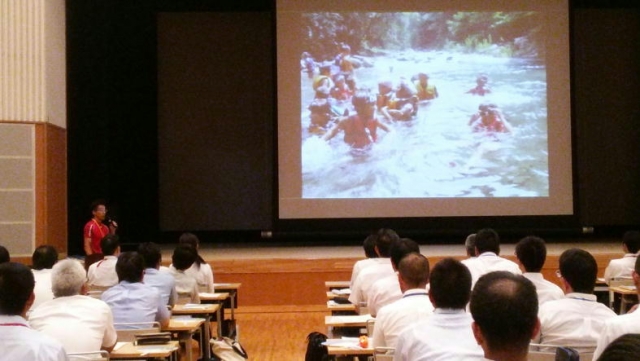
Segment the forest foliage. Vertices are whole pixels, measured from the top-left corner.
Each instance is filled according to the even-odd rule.
[[[539,58],[544,56],[544,45],[542,35],[543,18],[541,13],[535,12],[449,12],[427,13],[310,13],[303,16],[302,37],[304,50],[310,53],[317,60],[329,59],[336,55],[341,44],[348,44],[354,53],[365,55],[410,49],[417,50],[445,50],[467,52],[477,52],[503,56],[534,57]]]

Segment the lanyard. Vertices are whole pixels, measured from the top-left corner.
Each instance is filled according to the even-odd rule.
[[[405,298],[413,296],[428,296],[428,293],[424,292],[426,293],[414,293],[402,296],[404,297],[402,298]]]
[[[1,324],[0,325],[1,326],[20,326],[29,328],[28,327],[28,326],[24,324],[20,323],[3,323]]]

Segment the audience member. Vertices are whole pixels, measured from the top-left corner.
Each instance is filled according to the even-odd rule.
[[[26,312],[30,309],[35,297],[33,292],[35,280],[31,271],[27,266],[17,263],[5,262],[0,265],[0,348],[3,360],[46,361],[56,361],[69,360],[62,345],[56,340],[31,328],[26,320]]]
[[[354,265],[352,271],[350,283],[350,287],[353,287],[354,282],[361,270],[367,267],[376,263],[376,259],[379,257],[377,252],[375,248],[377,233],[372,233],[366,237],[363,243],[363,246],[366,258],[358,261]]]
[[[193,264],[185,273],[195,278],[199,287],[199,291],[204,292],[214,292],[214,278],[213,271],[210,265],[206,263],[202,257],[198,254],[199,244],[199,240],[196,235],[189,233],[183,233],[179,239],[179,244],[189,244],[195,249],[197,257],[195,262]]]
[[[626,334],[616,339],[610,344],[606,348],[598,358],[595,354],[593,360],[602,361],[636,361],[640,359],[640,334]]]
[[[523,276],[532,281],[536,288],[538,299],[540,305],[551,300],[560,299],[564,297],[564,293],[560,287],[554,283],[544,279],[541,271],[546,259],[546,246],[544,240],[538,237],[533,236],[529,236],[520,240],[516,245],[515,252],[519,263],[524,270]]]
[[[500,240],[496,231],[488,227],[477,232],[475,238],[475,246],[477,258],[469,258],[462,261],[469,269],[472,276],[472,288],[481,275],[494,271],[508,271],[517,274],[521,274],[519,266],[514,262],[499,256],[500,252]]]
[[[186,273],[186,272],[193,264],[197,258],[197,254],[195,250],[191,245],[185,244],[179,244],[174,250],[172,257],[172,264],[170,267],[170,272],[174,279],[175,283],[175,287],[179,297],[179,303],[200,303],[198,292],[198,286],[196,279]]]
[[[466,253],[468,258],[473,258],[477,257],[475,246],[475,239],[476,235],[477,234],[473,233],[469,234],[465,240],[465,245]]]
[[[615,317],[610,318],[606,320],[600,336],[597,341],[597,347],[594,354],[594,361],[603,352],[607,345],[617,338],[625,334],[631,334],[633,333],[640,334],[640,311],[634,310],[636,311]],[[640,293],[640,258],[637,258],[632,273],[632,278],[636,287],[636,291]]]
[[[565,297],[561,299],[549,301],[540,306],[539,314],[541,325],[540,333],[533,341],[542,344],[571,346],[579,351],[583,351],[591,347],[595,347],[606,320],[616,316],[614,312],[603,304],[597,302],[596,297],[593,293],[598,269],[596,261],[590,253],[581,249],[574,248],[564,251],[561,255],[559,261],[559,270]]]
[[[4,246],[0,245],[0,264],[7,262],[10,262],[10,254],[8,250]]]
[[[138,252],[143,258],[145,263],[145,267],[144,283],[157,289],[160,294],[163,303],[172,306],[177,302],[177,295],[174,278],[165,266],[166,271],[162,271],[160,268],[162,259],[161,250],[157,244],[150,242],[139,244]]]
[[[605,270],[604,275],[605,281],[608,285],[612,279],[619,278],[630,278],[638,255],[638,251],[640,251],[640,232],[636,231],[628,231],[623,235],[622,248],[625,254],[622,258],[611,260]]]
[[[425,288],[429,280],[429,263],[426,257],[418,253],[411,253],[402,258],[398,265],[398,277],[402,294],[402,298],[381,308],[377,315],[373,335],[371,342],[371,347],[390,347],[395,348],[398,335],[413,323],[431,316],[434,310]]]
[[[369,312],[372,317],[376,317],[378,311],[384,306],[392,303],[402,298],[403,294],[399,283],[399,279],[396,274],[392,274],[374,282],[371,286],[366,296],[368,300],[367,304]],[[394,242],[390,248],[390,255],[391,265],[394,272],[398,272],[398,264],[405,256],[411,253],[420,253],[419,245],[413,240],[406,238],[402,238],[398,242]]]
[[[58,260],[58,253],[55,248],[49,245],[41,245],[32,253],[32,270],[35,281],[35,286],[34,290],[35,298],[31,311],[44,302],[53,299],[54,295],[52,291],[51,269]]]
[[[118,257],[120,253],[119,237],[114,234],[109,234],[101,240],[100,245],[104,258],[97,262],[90,265],[87,273],[89,286],[110,287],[118,283],[118,276],[115,270]]]
[[[474,338],[471,326],[473,320],[471,316],[465,309],[470,297],[471,277],[469,270],[460,262],[452,258],[445,258],[437,263],[431,271],[429,298],[435,309],[432,315],[414,324],[400,334],[397,340],[394,361],[408,361],[483,360],[483,351]]]
[[[525,361],[527,358],[530,341],[539,332],[540,324],[537,316],[538,310],[538,304],[536,290],[532,282],[521,275],[517,275],[507,271],[494,271],[481,276],[472,291],[470,302],[470,308],[473,319],[472,328],[476,340],[483,350],[485,359],[500,361]]]
[[[390,229],[380,229],[377,234],[376,241],[376,251],[379,256],[376,260],[375,264],[369,266],[361,270],[354,282],[351,288],[351,293],[348,300],[357,307],[367,303],[367,296],[369,289],[374,282],[389,275],[393,275],[394,273],[389,256],[389,250],[392,243],[398,241],[399,237],[397,233]]]
[[[117,338],[111,310],[107,304],[100,300],[85,296],[87,292],[86,275],[84,268],[77,260],[66,259],[57,263],[53,268],[51,276],[53,292],[55,298],[43,303],[30,314],[29,321],[31,327],[56,339],[62,343],[66,351],[70,353],[97,351],[101,349],[111,351],[115,345]]]
[[[156,321],[160,322],[162,328],[166,328],[169,323],[170,314],[158,291],[154,288],[143,283],[142,284],[145,267],[144,260],[141,255],[136,252],[124,252],[118,258],[116,265],[116,271],[119,279],[119,283],[105,291],[101,297],[110,307],[112,311],[116,328],[120,327],[116,324],[129,323],[139,323],[143,322],[150,323]]]

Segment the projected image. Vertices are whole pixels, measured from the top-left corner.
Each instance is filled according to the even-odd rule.
[[[538,197],[549,197],[547,110],[547,87],[542,14],[535,12],[438,12],[434,13],[305,13],[302,17],[302,54],[290,54],[300,59],[302,197],[323,199],[348,198]]]

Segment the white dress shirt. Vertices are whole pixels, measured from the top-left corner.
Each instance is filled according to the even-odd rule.
[[[636,254],[625,254],[622,258],[616,259],[611,260],[605,270],[604,275],[605,281],[608,285],[612,279],[617,278],[632,278],[632,272],[634,269],[637,256]]]
[[[358,305],[363,302],[368,302],[368,292],[373,283],[387,276],[396,275],[391,264],[390,258],[375,258],[375,264],[365,268],[360,272],[351,290],[351,293],[348,300],[353,304]]]
[[[397,338],[401,332],[411,325],[420,320],[430,317],[433,313],[434,308],[425,289],[410,289],[405,292],[400,300],[385,306],[380,309],[376,318],[373,335],[370,343],[372,347],[395,347]]]
[[[397,340],[394,356],[394,361],[440,361],[449,360],[472,361],[484,360],[484,351],[477,343],[474,337],[471,326],[473,320],[470,314],[466,313],[464,309],[446,309],[436,308],[431,316],[412,325],[400,334]]]
[[[214,277],[212,269],[210,265],[206,263],[203,263],[198,266],[195,262],[189,269],[185,270],[186,274],[196,279],[198,286],[199,292],[207,292],[211,293],[215,292],[214,287]],[[171,264],[169,269],[173,268]]]
[[[526,272],[522,275],[533,283],[536,288],[538,299],[539,305],[551,300],[555,300],[559,299],[564,298],[564,293],[561,288],[557,285],[545,279],[541,273]]]
[[[198,285],[196,279],[191,276],[187,274],[186,269],[185,271],[181,271],[170,265],[170,273],[173,277],[175,282],[175,288],[178,295],[178,299],[177,303],[185,303],[184,300],[185,296],[189,297],[188,303],[200,303],[199,295],[198,290]]]
[[[357,277],[361,271],[363,269],[376,263],[375,258],[365,258],[367,259],[360,260],[355,263],[353,267],[352,272],[350,283],[350,287],[354,287],[353,286]]]
[[[118,277],[115,268],[117,261],[117,257],[112,255],[104,256],[104,259],[94,263],[90,265],[87,273],[88,277],[88,283],[90,286],[109,287],[113,286],[118,284]]]
[[[384,306],[392,303],[402,298],[402,292],[400,288],[398,277],[395,273],[393,275],[385,277],[373,283],[369,289],[367,305],[369,312],[375,318],[379,310]]]
[[[68,357],[62,345],[58,341],[53,339],[48,336],[30,328],[26,320],[20,316],[12,316],[0,315],[0,360],[15,361],[67,361]]]
[[[105,302],[88,296],[79,295],[64,297],[59,297],[42,304],[32,312],[29,318],[29,323],[33,329],[37,330],[59,341],[63,344],[66,351],[71,353],[95,351],[113,346],[116,342],[117,336],[111,310]]]
[[[609,344],[619,337],[626,334],[636,334],[640,333],[640,311],[635,311],[635,312],[613,317],[606,320],[598,341],[596,349],[594,353],[593,360],[597,360],[600,355]]]
[[[534,342],[542,344],[557,345],[573,347],[580,351],[586,348],[595,346],[604,326],[605,321],[617,315],[603,304],[598,303],[595,295],[580,293],[569,293],[562,299],[549,301],[540,306],[539,315],[541,330]]]
[[[35,309],[36,307],[45,302],[53,299],[54,297],[52,290],[52,282],[51,277],[52,269],[44,269],[40,270],[31,270],[34,276],[35,284],[34,290],[35,298],[34,302],[31,307],[31,310]]]
[[[499,257],[495,252],[485,252],[474,258],[469,258],[461,261],[470,271],[472,278],[472,288],[481,276],[490,272],[497,271],[508,271],[516,274],[520,274],[522,273],[518,265],[514,262],[502,257]]]

